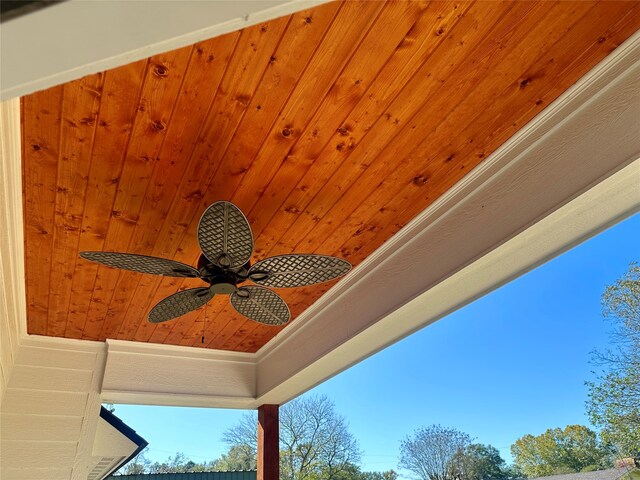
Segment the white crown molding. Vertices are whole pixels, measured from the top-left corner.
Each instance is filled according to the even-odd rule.
[[[198,1],[188,0],[155,2],[152,9],[145,1],[113,1],[89,2],[81,0],[69,0],[8,21],[0,26],[0,56],[1,60],[0,79],[0,99],[4,100],[24,95],[91,74],[109,69],[266,21],[319,5],[327,0],[245,0],[238,2],[220,0]]]
[[[106,341],[109,353],[127,353],[145,355],[159,355],[165,357],[171,357],[200,359],[212,361],[239,363],[255,363],[255,354],[251,353],[228,351],[199,348],[171,345],[137,342],[109,339]]]
[[[139,391],[131,392],[120,390],[103,390],[101,398],[106,402],[116,404],[143,405],[156,406],[176,406],[198,408],[247,409],[257,409],[259,405],[254,396],[225,396],[221,395],[197,393],[193,394],[185,394],[154,392],[147,391],[141,392]]]
[[[65,338],[25,334],[20,338],[20,347],[28,347],[43,348],[59,350],[98,353],[106,353],[107,347],[105,343],[86,340],[71,339]]]

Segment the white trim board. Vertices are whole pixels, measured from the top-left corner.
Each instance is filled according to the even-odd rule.
[[[24,279],[24,250],[22,222],[22,208],[20,120],[19,99],[0,103],[0,312],[0,405],[7,386],[10,380],[14,362],[18,352],[20,338],[26,334],[26,299]]]
[[[284,402],[296,396],[418,330],[444,317],[555,257],[611,226],[640,211],[640,193],[638,187],[640,179],[640,163],[639,159],[522,233],[458,272],[383,318],[358,334],[346,340],[328,354],[315,360],[300,370],[283,372],[289,377],[273,387],[258,385],[265,390],[259,392],[256,405]],[[280,378],[272,372],[261,370],[265,368],[280,368],[281,364],[258,364],[259,379]]]
[[[263,403],[283,403],[372,354],[535,267],[640,209],[640,84],[640,34],[636,34],[447,193],[351,273],[257,354],[244,354],[159,345],[112,341],[100,345],[106,350],[104,379],[99,380],[103,400],[143,404],[253,408]],[[1,244],[3,258],[8,254],[23,258],[22,218],[5,219],[8,240]],[[51,344],[51,348],[89,349],[95,343],[22,335],[20,345]],[[2,182],[12,191],[21,191],[19,146],[6,160],[12,164],[12,176]],[[17,284],[24,281],[17,265],[4,277]],[[0,211],[15,208],[13,196],[1,195]]]
[[[4,100],[24,95],[91,74],[109,69],[266,21],[319,5],[328,0],[248,0],[238,1],[212,0],[205,1],[185,0],[167,0],[153,3],[153,8],[147,1],[102,1],[69,0],[10,20],[0,25],[0,99]]]

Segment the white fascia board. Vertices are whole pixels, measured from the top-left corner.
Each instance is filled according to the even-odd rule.
[[[638,211],[640,207],[640,177],[637,164],[629,165],[640,156],[640,32],[636,34],[494,153],[490,157],[371,256],[259,352],[257,375],[258,403],[283,403],[398,340],[454,311],[594,235],[608,226]]]
[[[96,433],[92,449],[92,457],[129,457],[139,446],[131,440],[119,430],[104,419],[101,416],[97,423]]]
[[[120,1],[101,1],[69,0],[5,22],[0,25],[0,99],[4,100],[24,95],[56,85],[178,48],[318,5],[327,0],[247,0],[239,1],[217,0],[202,1],[182,0],[151,2],[138,0]]]
[[[353,337],[347,339],[328,354],[309,362],[305,367],[284,373],[289,377],[272,388],[260,393],[256,405],[275,403],[281,404],[392,344],[500,287],[635,213],[640,212],[640,163],[639,159],[507,242],[399,308]],[[269,363],[268,359],[259,368],[262,380],[282,378],[267,369],[281,368],[282,364]],[[333,325],[327,325],[325,329],[330,330]]]
[[[125,341],[107,340],[107,357],[101,393],[103,401],[118,403],[187,406],[230,408],[250,408],[254,406],[256,380],[255,375],[255,355],[237,352],[229,352],[168,345],[146,344]]]

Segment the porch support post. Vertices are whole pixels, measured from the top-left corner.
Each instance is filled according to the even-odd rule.
[[[257,480],[279,480],[279,405],[266,404],[258,407],[258,441],[257,464]]]

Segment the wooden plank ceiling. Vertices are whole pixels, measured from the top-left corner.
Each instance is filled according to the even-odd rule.
[[[146,314],[157,302],[180,289],[203,285],[199,280],[172,279],[108,269],[78,258],[78,251],[99,250],[155,255],[195,264],[200,253],[196,239],[197,222],[205,207],[222,198],[236,203],[248,217],[255,235],[255,260],[292,251],[338,255],[357,265],[453,185],[640,27],[640,2],[415,2],[335,2],[192,45],[30,95],[22,99],[26,278],[29,333],[90,340],[119,339],[255,352],[284,328],[260,325],[235,314],[224,296],[216,297],[207,308],[157,326],[146,322]],[[293,320],[332,286],[326,285],[279,291],[291,308]],[[205,342],[200,340],[206,323]]]

